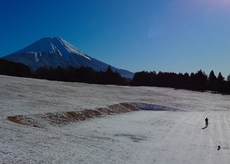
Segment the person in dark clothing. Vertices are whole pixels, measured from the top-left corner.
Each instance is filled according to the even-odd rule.
[[[206,116],[205,120],[205,124],[207,128],[208,126],[208,118]]]

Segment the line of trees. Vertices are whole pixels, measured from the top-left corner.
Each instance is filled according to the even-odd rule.
[[[84,66],[77,68],[71,66],[64,68],[60,67],[60,66],[56,68],[49,67],[51,68],[42,67],[38,69],[34,72],[31,71],[29,67],[23,64],[19,63],[15,63],[4,59],[0,59],[0,74],[5,75],[24,77],[36,78],[43,79],[60,81],[73,82],[82,82],[100,84],[110,84],[123,85],[127,84],[127,79],[123,78],[117,71],[113,72],[110,66],[109,66],[105,72],[100,71],[98,72],[89,67],[84,67]]]
[[[32,73],[29,67],[25,65],[20,63],[16,63],[11,61],[8,61],[4,59],[0,59],[0,74],[5,75],[15,76],[22,77],[29,77],[33,74]]]
[[[188,73],[182,74],[183,73],[175,74],[177,73],[159,72],[158,74],[155,72],[148,72],[144,71],[135,73],[135,74],[132,80],[131,85],[136,86],[152,86],[165,87],[169,87],[183,89],[187,89],[201,91],[208,91],[206,90],[217,92],[226,93],[230,93],[230,80],[226,81],[220,72],[217,77],[212,69],[209,75],[207,75],[201,70],[200,70],[196,73],[192,73],[189,75]],[[230,76],[228,76],[228,79],[230,79]]]
[[[224,78],[221,73],[216,76],[213,70],[207,76],[201,69],[196,73],[191,73],[190,75],[187,73],[184,74],[180,73],[179,74],[166,72],[161,72],[157,73],[154,71],[150,72],[144,71],[135,73],[133,79],[131,80],[124,78],[117,72],[113,72],[110,66],[108,68],[105,72],[100,71],[98,72],[89,67],[84,67],[84,66],[77,68],[70,66],[66,68],[59,67],[55,68],[47,68],[43,67],[38,69],[34,72],[31,71],[29,67],[23,64],[13,62],[2,59],[0,59],[0,74],[7,75],[23,77],[38,78],[42,79],[62,81],[71,82],[82,82],[100,84],[113,84],[120,85],[143,86],[171,87],[174,88],[183,89],[187,89],[201,91],[210,91],[230,94],[230,74],[227,78],[227,82]]]
[[[124,78],[117,72],[113,72],[110,66],[109,66],[105,72],[100,71],[98,72],[93,70],[92,68],[88,67],[80,66],[82,67],[77,68],[70,66],[66,68],[63,68],[59,66],[60,67],[55,68],[55,69],[51,67],[49,68],[42,67],[36,70],[33,75],[34,78],[38,78],[42,79],[53,80],[71,82],[82,82],[98,84],[111,84],[124,85],[125,83],[125,78]]]

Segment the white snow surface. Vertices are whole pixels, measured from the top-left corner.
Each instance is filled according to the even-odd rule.
[[[86,58],[86,59],[91,60],[91,58],[76,48],[72,45],[66,41],[60,38],[58,38],[61,43],[63,43],[63,46],[67,48],[65,49],[70,53],[76,53],[81,55]]]
[[[34,79],[0,76],[0,163],[78,163],[83,164],[94,163],[130,163],[138,164],[142,163],[149,164],[155,163],[162,164],[192,164],[205,163],[210,164],[229,163],[230,159],[230,95],[213,94],[206,92],[198,92],[183,90],[177,90],[170,88],[144,87],[115,86],[111,85],[97,85],[81,83],[68,83]],[[93,109],[105,107],[123,102],[132,103],[142,110],[121,114],[107,115],[82,121],[74,122],[61,126],[51,126],[44,128],[32,127],[14,123],[7,120],[7,116],[24,115],[33,115],[51,113],[59,113],[69,111],[82,111],[86,109]],[[209,126],[204,129],[204,121],[205,117],[209,117]],[[216,150],[218,145],[220,145],[220,150]]]

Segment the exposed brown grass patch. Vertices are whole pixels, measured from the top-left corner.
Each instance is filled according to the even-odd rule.
[[[17,116],[8,116],[7,119],[8,120],[15,123],[23,125],[25,125],[22,121],[17,119]]]
[[[130,109],[130,111],[136,111],[140,110],[136,107],[128,103],[120,103],[120,104],[128,109]]]
[[[104,114],[108,114],[108,109],[106,108],[97,108],[98,111],[103,115]]]
[[[127,103],[122,103],[118,104],[110,105],[109,108],[111,109],[112,113],[127,113],[125,112],[135,111],[139,110],[139,109],[132,105]]]
[[[82,111],[73,111],[63,112],[51,113],[41,114],[27,115],[21,116],[23,115],[12,116],[8,116],[7,118],[8,120],[18,124],[30,126],[39,127],[47,127],[46,123],[52,126],[62,126],[72,122],[81,121],[87,120],[87,119],[99,117],[105,115],[117,114],[121,113],[125,113],[139,110],[139,109],[132,105],[128,103],[118,103],[120,104],[116,104],[108,106],[108,108],[99,108],[92,110],[94,109],[86,109]]]
[[[8,116],[7,119],[8,120],[15,123],[22,125],[32,126],[35,127],[39,127],[39,126],[31,122],[29,122],[23,121],[25,120],[21,118],[24,116],[20,115],[16,115],[18,116]]]

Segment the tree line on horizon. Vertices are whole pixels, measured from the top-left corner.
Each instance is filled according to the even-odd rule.
[[[5,75],[34,78],[60,81],[69,82],[82,82],[98,84],[112,84],[123,85],[126,83],[126,79],[121,76],[117,71],[113,72],[111,68],[109,65],[105,72],[100,71],[96,71],[89,67],[86,67],[82,66],[78,68],[71,66],[69,66],[65,68],[63,68],[59,66],[56,68],[48,67],[44,67],[38,68],[35,72],[31,71],[29,67],[23,64],[5,60],[6,59],[0,59],[0,74]]]
[[[165,72],[159,72],[158,75],[155,71],[151,72],[144,71],[135,73],[135,74],[132,80],[131,85],[136,86],[147,86],[168,87],[181,89],[185,89],[201,91],[210,91],[222,93],[226,93],[230,94],[230,75],[228,76],[227,81],[224,78],[221,73],[220,71],[217,77],[212,69],[209,75],[205,75],[207,74],[201,70],[200,70],[196,73],[191,73],[190,75],[187,73],[182,74],[182,73],[177,74],[172,72],[171,73]]]
[[[207,91],[207,90],[215,92],[224,93],[230,94],[230,74],[226,81],[220,72],[216,77],[213,69],[208,76],[201,70],[195,73],[187,74],[189,73],[178,73],[178,74],[171,72],[161,72],[157,73],[154,71],[150,72],[146,71],[136,72],[134,75],[133,79],[127,79],[123,77],[117,72],[113,72],[110,65],[105,72],[100,71],[96,71],[89,67],[84,67],[84,66],[77,68],[70,66],[65,68],[59,67],[55,68],[49,67],[51,68],[42,67],[33,72],[31,71],[29,67],[23,64],[5,60],[6,59],[0,59],[0,74],[5,75],[24,77],[43,79],[60,81],[71,82],[82,82],[98,84],[112,84],[119,85],[142,86],[170,87],[172,88],[185,89],[201,91]]]
[[[51,68],[53,67],[48,68],[42,67],[38,69],[33,73],[33,77],[36,78],[42,79],[53,80],[69,82],[82,82],[96,84],[115,84],[120,85],[125,83],[125,79],[116,71],[114,73],[109,65],[107,69],[105,72],[100,71],[96,71],[89,67],[86,67],[82,66],[78,68],[71,66],[69,66],[65,68],[59,66],[56,68]]]

